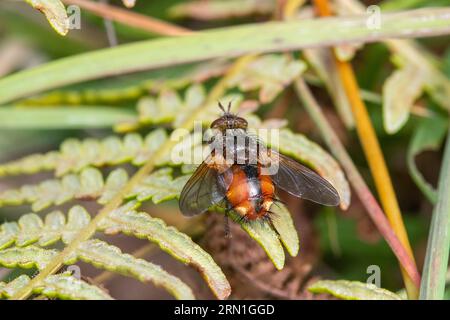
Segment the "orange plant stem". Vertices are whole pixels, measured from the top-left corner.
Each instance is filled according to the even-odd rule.
[[[383,207],[392,228],[414,262],[413,252],[408,237],[392,183],[375,131],[373,127],[366,107],[360,95],[360,92],[352,66],[348,63],[340,60],[334,56],[338,72],[351,106],[353,114],[355,118],[357,132],[360,139],[370,169]],[[409,299],[417,299],[419,290],[418,285],[414,283],[402,267],[402,273]],[[314,0],[314,4],[318,14],[321,16],[328,16],[332,15],[331,9],[327,0]]]

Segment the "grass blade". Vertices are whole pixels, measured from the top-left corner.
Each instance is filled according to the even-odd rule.
[[[437,203],[434,209],[429,236],[427,249],[420,291],[420,299],[443,299],[445,291],[446,277],[449,257],[450,245],[450,131],[449,131],[446,144],[439,181]]]
[[[98,128],[109,128],[119,123],[129,121],[133,121],[137,114],[132,110],[119,107],[114,107],[92,106],[87,107],[53,106],[48,108],[44,107],[35,108],[29,107],[25,108],[9,107],[4,107],[0,108],[0,128],[5,129],[73,129]]]
[[[189,36],[157,39],[135,43],[78,55],[51,62],[33,69],[20,72],[0,80],[0,104],[33,94],[61,86],[93,79],[191,62],[200,61],[220,57],[235,57],[250,53],[279,52],[310,47],[338,45],[343,43],[358,42],[371,42],[388,38],[429,36],[450,33],[450,26],[448,19],[450,8],[437,9],[433,8],[408,11],[400,13],[387,13],[383,15],[383,23],[380,29],[375,32],[366,27],[366,15],[340,18],[330,18],[283,22],[274,22],[216,29],[211,31],[199,32]]]

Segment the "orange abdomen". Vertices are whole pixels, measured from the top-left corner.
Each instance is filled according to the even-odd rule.
[[[232,171],[232,180],[228,188],[226,195],[227,199],[235,211],[244,218],[250,220],[255,220],[266,216],[273,202],[275,189],[270,176],[260,175],[260,171],[258,167],[249,165],[233,165],[231,169]]]

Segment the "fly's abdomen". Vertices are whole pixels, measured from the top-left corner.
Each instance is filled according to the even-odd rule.
[[[233,177],[226,194],[227,199],[235,211],[245,219],[250,220],[254,220],[266,216],[273,202],[274,194],[274,186],[269,176],[261,176],[259,173],[259,169],[257,166],[247,165],[233,165],[231,169],[232,171]]]

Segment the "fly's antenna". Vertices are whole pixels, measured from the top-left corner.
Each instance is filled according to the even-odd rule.
[[[219,100],[218,104],[219,108],[225,113],[227,113],[227,112],[224,107]]]
[[[226,110],[225,108],[221,103],[219,100],[218,104],[220,109],[226,114],[232,114],[230,113],[231,109],[232,99],[228,104]]]

